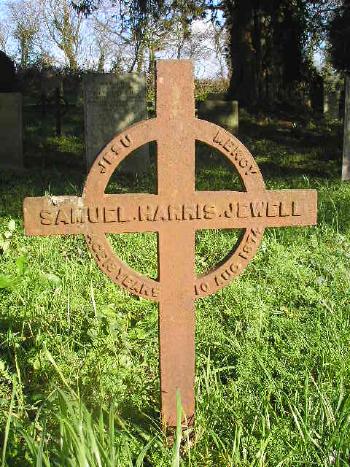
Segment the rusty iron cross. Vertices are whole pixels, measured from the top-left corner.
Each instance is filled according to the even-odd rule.
[[[42,236],[55,235],[83,234],[99,268],[116,283],[135,295],[159,302],[159,328],[162,418],[164,426],[176,426],[176,392],[180,392],[183,407],[188,423],[193,423],[195,408],[194,386],[195,366],[195,299],[215,293],[243,271],[255,254],[261,242],[265,227],[303,226],[316,224],[317,212],[317,194],[315,190],[267,190],[257,164],[248,150],[232,135],[214,124],[195,118],[193,69],[190,61],[163,61],[157,62],[157,117],[134,125],[115,137],[100,153],[88,175],[82,197],[53,197],[26,198],[24,204],[25,234]],[[121,162],[137,148],[151,141],[157,142],[158,194],[104,194],[111,176]],[[221,152],[233,165],[241,177],[245,191],[195,191],[195,145],[196,141],[203,142]],[[107,233],[129,233],[134,232],[158,232],[159,280],[146,277],[133,270],[116,256],[106,237]],[[199,229],[244,229],[237,247],[215,269],[199,277],[195,276],[195,232]]]

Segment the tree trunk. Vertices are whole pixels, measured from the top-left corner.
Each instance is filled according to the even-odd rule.
[[[28,66],[29,62],[30,49],[30,45],[28,40],[26,37],[22,37],[21,40],[21,65],[24,69],[25,68]]]
[[[232,73],[229,90],[229,97],[239,100],[241,106],[254,105],[258,100],[258,86],[256,68],[256,51],[254,48],[254,0],[238,0],[233,7],[230,1],[227,10],[230,38],[230,51],[232,66]]]
[[[230,55],[232,67],[232,73],[229,90],[229,98],[239,100],[241,106],[252,107],[257,105],[272,107],[279,103],[289,104],[295,100],[297,86],[302,78],[301,71],[304,67],[303,54],[303,35],[306,24],[304,20],[304,3],[300,0],[234,0],[226,0],[225,9],[230,36]]]
[[[105,63],[106,59],[105,58],[105,54],[101,47],[98,63],[97,70],[100,73],[104,73]]]
[[[66,53],[66,55],[68,59],[69,65],[69,69],[72,71],[77,71],[78,69],[78,65],[76,57],[73,51],[72,50],[68,50]]]

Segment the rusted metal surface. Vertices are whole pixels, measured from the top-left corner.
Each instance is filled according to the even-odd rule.
[[[249,151],[232,135],[214,124],[196,119],[194,111],[194,85],[191,61],[159,61],[157,65],[157,118],[136,124],[114,138],[103,150],[90,170],[82,197],[26,198],[23,204],[26,235],[52,235],[83,234],[100,269],[116,283],[136,295],[159,302],[160,360],[161,380],[162,419],[165,426],[176,426],[176,391],[179,390],[185,414],[189,423],[193,423],[195,410],[194,389],[194,373],[195,357],[194,344],[195,326],[194,299],[215,293],[243,271],[254,256],[261,242],[265,227],[303,226],[317,224],[317,194],[315,190],[267,190],[258,167]],[[150,141],[156,141],[158,149],[158,194],[144,194],[108,195],[104,193],[111,176],[123,159],[137,148]],[[220,151],[234,166],[240,175],[246,191],[195,192],[195,145],[196,141],[204,142]],[[131,269],[116,256],[106,237],[106,233],[143,232],[158,232],[159,279],[155,280],[146,277]],[[245,229],[239,244],[217,268],[200,277],[195,277],[195,230],[200,229],[217,229],[237,228]]]

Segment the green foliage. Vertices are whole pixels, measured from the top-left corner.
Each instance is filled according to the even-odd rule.
[[[305,104],[305,91],[315,70],[310,59],[310,40],[313,36],[310,32],[311,18],[315,18],[309,1],[303,0],[262,0],[258,2],[250,0],[238,0],[234,2],[228,1],[222,2],[229,34],[228,46],[232,71],[229,93],[231,97],[238,100],[241,106],[248,108],[259,107],[272,108],[276,106],[289,106],[291,102],[297,101],[299,106]]]
[[[15,274],[13,275],[0,274],[0,289],[12,289],[19,286],[21,279],[25,275],[27,267],[26,262],[26,256],[19,256],[15,262]],[[11,244],[14,238],[16,227],[16,222],[12,219],[8,222],[7,227],[2,233],[0,230],[0,251],[4,257],[11,257]]]
[[[217,294],[198,301],[196,307],[196,434],[178,429],[173,446],[169,445],[159,427],[159,389],[157,308],[155,304],[129,295],[114,285],[99,270],[81,237],[28,238],[23,235],[22,202],[25,195],[62,194],[81,194],[82,176],[78,173],[32,170],[23,175],[0,174],[0,231],[3,239],[11,232],[9,248],[0,252],[0,272],[13,282],[0,290],[0,453],[3,465],[73,465],[216,466],[347,466],[350,454],[349,424],[350,366],[350,267],[350,185],[339,183],[340,127],[323,124],[311,118],[295,120],[291,129],[283,129],[278,119],[243,116],[240,137],[257,158],[269,188],[316,188],[319,193],[319,222],[317,227],[304,228],[268,229],[258,253],[243,275]],[[156,244],[154,236],[144,235],[113,236],[113,246],[133,268],[156,275]],[[196,266],[198,273],[209,269],[235,245],[236,234],[231,232],[199,231],[196,249]],[[208,152],[205,162],[198,157],[196,186],[198,190],[237,189],[237,177],[215,154]],[[154,177],[130,180],[121,177],[113,182],[113,190],[120,192],[151,189]]]
[[[147,436],[138,438],[130,432],[128,428],[118,416],[113,405],[107,411],[100,409],[99,414],[93,417],[80,398],[75,395],[58,391],[47,402],[48,407],[54,415],[54,420],[43,417],[43,420],[39,420],[31,433],[17,424],[17,428],[22,435],[28,449],[30,458],[39,466],[62,465],[93,466],[100,467],[105,466],[116,467],[133,466],[138,467],[142,466],[148,450],[155,442],[155,438],[148,440]],[[141,446],[144,440],[145,445]]]
[[[127,0],[115,3],[111,0],[110,4],[114,7],[113,15],[115,31],[124,38],[128,37],[128,43],[135,49],[135,56],[128,70],[141,72],[144,68],[145,62],[148,62],[147,69],[153,71],[156,51],[166,48],[165,44],[167,37],[170,33],[175,33],[181,43],[191,35],[191,24],[194,19],[205,18],[207,3],[212,4],[212,0],[193,0],[189,1],[181,0],[174,1],[164,0]],[[102,5],[101,0],[76,0],[73,4],[77,11],[88,16]],[[174,55],[180,58],[182,45],[173,47]],[[115,69],[116,72],[119,66],[117,62]]]
[[[4,254],[8,254],[8,253],[13,235],[14,232],[16,228],[16,224],[14,220],[12,219],[8,222],[7,229],[2,233],[0,233],[0,251]]]
[[[350,4],[349,0],[343,0],[343,4],[335,10],[334,14],[329,26],[329,40],[330,44],[329,48],[332,61],[335,68],[339,71],[350,73]]]

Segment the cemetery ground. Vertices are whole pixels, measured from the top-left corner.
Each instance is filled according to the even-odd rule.
[[[84,180],[82,124],[77,116],[71,117],[64,137],[54,138],[50,120],[44,130],[47,136],[40,139],[43,129],[29,124],[32,115],[26,114],[25,152],[28,169],[24,174],[0,173],[0,349],[0,418],[2,465],[157,466],[346,466],[350,460],[350,186],[340,182],[342,126],[306,116],[295,118],[292,124],[274,119],[243,115],[239,137],[256,158],[268,188],[316,188],[319,194],[318,227],[267,229],[258,253],[245,272],[225,289],[196,303],[196,439],[178,430],[174,445],[168,446],[159,426],[159,385],[157,305],[148,301],[130,296],[99,271],[82,237],[27,238],[23,235],[22,202],[25,196],[80,194]],[[155,234],[130,234],[110,237],[119,256],[138,271],[157,277],[157,243]],[[204,147],[198,147],[197,168],[197,190],[241,189],[238,179],[222,158]],[[230,251],[238,237],[238,231],[200,231],[196,239],[196,268],[198,273],[208,270]],[[110,192],[155,191],[155,172],[138,178],[121,176],[113,179]]]

